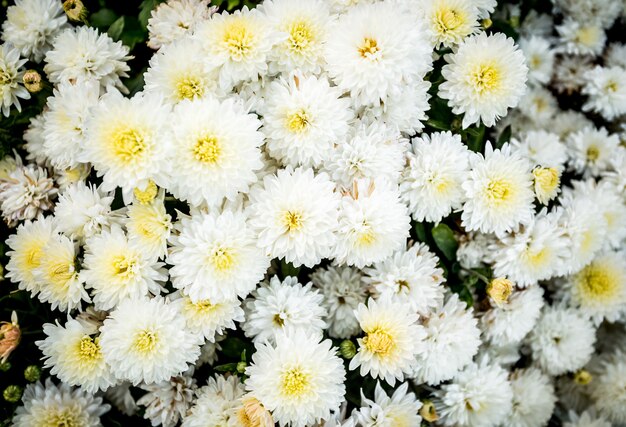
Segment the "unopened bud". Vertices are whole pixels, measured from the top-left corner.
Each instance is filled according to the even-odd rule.
[[[492,300],[498,305],[502,304],[507,303],[510,296],[513,290],[514,284],[509,280],[503,277],[494,279],[487,285],[487,293]]]
[[[157,195],[158,189],[156,185],[153,181],[149,181],[148,185],[143,189],[136,187],[133,192],[136,200],[142,204],[148,204],[152,202]]]
[[[241,361],[237,363],[236,368],[237,372],[241,374],[244,374],[247,366],[246,362]]]
[[[87,9],[84,5],[81,0],[65,0],[63,3],[63,8],[69,20],[76,22],[86,22],[88,13]]]
[[[0,371],[2,372],[6,372],[11,369],[12,366],[10,362],[0,362]]]
[[[348,360],[353,358],[356,354],[356,348],[354,343],[350,340],[346,340],[342,341],[339,347],[341,356]]]
[[[0,322],[0,360],[3,364],[19,344],[21,337],[21,331],[17,321],[17,316],[14,311],[12,314],[11,322]]]
[[[20,386],[16,385],[9,385],[3,392],[3,397],[7,402],[14,403],[18,402],[21,398],[23,390]]]
[[[560,172],[555,168],[546,168],[538,167],[533,170],[534,182],[534,188],[537,199],[543,204],[547,204],[547,202],[556,197],[560,183]]]
[[[439,418],[436,411],[435,406],[432,401],[425,400],[419,412],[422,418],[426,421],[431,422],[436,422]]]
[[[25,379],[30,382],[34,382],[39,380],[41,375],[41,370],[38,366],[34,365],[30,365],[25,369],[24,374]]]
[[[586,370],[582,369],[578,371],[577,371],[574,376],[574,380],[577,384],[581,385],[585,385],[589,384],[592,380],[593,378],[591,374]]]
[[[490,18],[486,18],[481,21],[482,28],[487,29],[491,27],[493,23],[491,19]]]
[[[23,76],[23,83],[25,87],[29,92],[33,93],[37,93],[43,89],[43,83],[42,78],[39,72],[35,70],[31,69],[26,71]]]

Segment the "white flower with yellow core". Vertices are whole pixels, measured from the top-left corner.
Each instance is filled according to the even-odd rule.
[[[433,43],[436,48],[443,46],[446,47],[451,47],[463,41],[464,38],[478,31],[478,10],[473,0],[432,0],[430,1],[422,1],[420,5],[424,10],[424,14],[425,22],[430,31]]]
[[[464,114],[462,125],[464,129],[473,124],[481,122],[489,127],[494,125],[499,118],[506,115],[509,108],[516,107],[526,89],[527,68],[523,54],[510,38],[501,33],[490,35],[482,33],[466,38],[452,53],[444,56],[448,64],[443,67],[442,74],[445,80],[439,87],[439,97],[448,100],[448,104],[456,114]]]
[[[408,391],[409,382],[405,382],[393,391],[392,397],[388,395],[378,381],[376,384],[374,399],[368,399],[362,394],[361,408],[353,414],[356,419],[359,426],[370,427],[385,425],[397,427],[404,427],[417,426],[421,425],[422,418],[419,413],[422,403],[418,400],[413,392]]]
[[[559,35],[560,43],[558,50],[569,54],[594,56],[599,55],[602,51],[606,42],[606,35],[604,30],[598,21],[593,19],[587,19],[584,21],[578,21],[571,18],[566,18],[561,25],[557,26],[556,29]]]
[[[557,169],[553,167],[544,168],[542,167],[538,167],[532,170],[534,181],[534,190],[538,201],[544,205],[548,204],[550,200],[556,198],[560,188],[560,178],[561,172]]]
[[[330,418],[331,412],[337,411],[344,399],[345,388],[344,384],[345,372],[341,359],[337,356],[330,340],[319,341],[319,337],[309,335],[302,331],[288,331],[277,336],[275,346],[267,343],[258,345],[257,350],[252,357],[252,363],[246,370],[246,388],[252,396],[259,400],[266,409],[272,412],[274,420],[282,426],[306,427]]]
[[[136,385],[143,381],[148,384],[167,380],[187,370],[190,364],[194,363],[200,355],[200,345],[204,340],[202,334],[195,334],[186,327],[186,322],[175,306],[158,297],[151,299],[125,299],[111,312],[101,328],[100,345],[105,359],[117,379],[129,381]]]
[[[374,378],[381,378],[391,385],[395,385],[396,380],[402,381],[406,375],[411,374],[417,362],[416,357],[425,350],[423,341],[426,336],[424,328],[418,324],[418,316],[406,304],[391,302],[387,299],[381,299],[377,301],[370,299],[367,305],[361,303],[356,310],[356,316],[364,333],[364,337],[358,339],[359,348],[356,355],[350,362],[349,368],[353,370],[359,367],[361,376],[369,374]]]
[[[21,84],[24,72],[23,65],[28,61],[21,59],[18,50],[7,44],[3,44],[0,48],[0,109],[5,117],[9,117],[11,107],[15,106],[19,113],[21,110],[21,105],[19,99],[30,99],[31,95]]]
[[[269,259],[256,245],[256,236],[249,225],[245,213],[228,210],[220,214],[195,214],[191,217],[183,218],[177,226],[177,233],[171,237],[172,247],[167,261],[173,266],[170,270],[171,279],[175,288],[183,290],[195,302],[207,299],[214,303],[246,297],[262,279],[269,265]]]
[[[37,345],[44,355],[45,362],[44,367],[51,368],[51,373],[59,378],[62,382],[75,386],[80,386],[89,393],[94,393],[100,390],[105,390],[115,383],[110,370],[103,357],[99,336],[94,336],[97,328],[70,318],[64,326],[48,323],[43,325],[43,330],[46,336],[45,340],[37,341]]]
[[[149,34],[148,47],[156,50],[177,40],[182,39],[193,33],[198,25],[208,19],[217,10],[217,6],[209,6],[209,0],[172,0],[158,4],[152,11],[147,27]]]
[[[161,190],[155,198],[149,203],[134,203],[127,207],[127,214],[128,218],[125,222],[128,238],[131,244],[135,245],[149,256],[155,259],[164,257],[167,253],[167,241],[170,236],[172,228],[171,216],[167,212],[164,205],[164,197],[165,193]]]
[[[571,169],[578,173],[583,173],[583,177],[596,176],[611,169],[611,164],[614,154],[619,150],[620,142],[619,134],[610,133],[604,128],[597,129],[591,126],[570,135],[567,140],[568,152],[570,159],[569,164]]]
[[[225,329],[236,329],[235,322],[244,322],[244,312],[238,299],[213,302],[208,299],[200,300],[194,303],[185,293],[180,293],[172,300],[172,304],[177,307],[184,318],[188,329],[197,334],[202,334],[209,342],[215,342],[215,336],[226,333]]]
[[[207,384],[196,391],[196,398],[194,403],[182,420],[182,427],[230,426],[257,427],[253,424],[237,423],[240,419],[239,411],[243,410],[241,401],[245,392],[244,385],[237,375],[233,375],[225,376],[218,374],[208,379]]]

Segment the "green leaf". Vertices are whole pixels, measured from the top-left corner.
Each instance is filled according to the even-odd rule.
[[[482,152],[483,150],[485,141],[484,140],[486,128],[482,123],[477,127],[472,127],[468,128],[465,132],[467,137],[467,144],[470,150],[477,152]]]
[[[510,141],[512,132],[511,125],[508,125],[502,132],[499,137],[496,143],[496,148],[500,148],[506,143]]]
[[[121,36],[120,40],[131,50],[135,47],[136,44],[145,41],[147,37],[147,33],[145,29],[141,25],[137,17],[124,16],[124,30]]]
[[[281,259],[281,264],[280,269],[284,279],[285,278],[289,276],[297,277],[299,273],[300,269],[299,267],[295,267],[292,263],[287,262],[286,263],[284,259]]]
[[[125,21],[124,16],[120,17],[115,21],[111,25],[107,31],[108,35],[113,39],[117,41],[118,40],[120,40],[125,25]]]
[[[214,368],[216,371],[221,372],[232,372],[236,371],[237,367],[237,363],[226,363],[228,364],[219,365]]]
[[[222,353],[227,357],[239,360],[242,352],[246,349],[247,345],[244,341],[239,338],[235,337],[230,337],[219,344],[222,348]]]
[[[152,10],[156,8],[156,7],[159,2],[158,0],[143,0],[139,7],[140,11],[138,15],[138,19],[143,29],[147,28],[148,21],[151,15]]]
[[[448,260],[452,260],[455,259],[456,253],[458,247],[458,243],[455,238],[454,234],[450,228],[446,224],[440,223],[432,229],[432,235],[436,245],[441,251]]]
[[[427,241],[427,232],[426,228],[425,223],[421,222],[415,222],[414,224],[414,228],[417,239],[421,242],[426,243]]]
[[[91,25],[100,29],[106,28],[112,25],[118,18],[117,14],[110,9],[105,8],[93,13],[90,17],[90,21]]]

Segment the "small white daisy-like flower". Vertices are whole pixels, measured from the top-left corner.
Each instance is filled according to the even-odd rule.
[[[527,369],[514,371],[511,375],[510,380],[513,392],[513,405],[511,415],[506,423],[512,427],[540,427],[546,425],[551,417],[555,407],[556,398],[551,378],[537,369],[531,368]]]
[[[275,174],[264,176],[263,185],[252,189],[249,195],[250,224],[258,235],[257,245],[273,258],[283,258],[296,266],[303,265],[311,267],[320,262],[322,258],[330,257],[336,241],[335,230],[337,226],[339,195],[334,190],[334,184],[325,173],[314,174],[312,169],[298,168],[294,169],[279,169]]]
[[[573,55],[567,55],[559,58],[554,70],[553,85],[559,92],[563,93],[572,94],[579,91],[585,85],[585,74],[593,68],[594,64],[591,57],[587,56]]]
[[[519,224],[527,224],[532,220],[534,193],[532,189],[532,176],[530,172],[530,162],[511,150],[511,146],[507,143],[500,149],[493,149],[491,143],[487,143],[484,156],[475,152],[470,158],[470,171],[469,176],[462,186],[465,192],[466,201],[463,207],[462,220],[463,226],[468,230],[479,230],[483,232],[494,232],[498,235],[510,231]]]
[[[517,138],[512,138],[511,143],[512,151],[517,151],[524,157],[528,158],[534,166],[540,166],[546,168],[554,168],[560,171],[564,169],[566,162],[568,158],[566,145],[560,139],[558,134],[543,130],[530,130],[525,132]]]
[[[405,153],[408,147],[407,139],[401,137],[400,133],[392,127],[382,124],[377,120],[369,124],[362,122],[353,128],[348,138],[335,146],[327,162],[323,163],[323,168],[331,175],[338,186],[350,188],[355,180],[366,178],[371,179],[384,178],[393,183],[397,183],[405,163]]]
[[[432,49],[421,22],[415,20],[412,14],[404,13],[403,9],[389,3],[374,3],[351,8],[334,23],[328,37],[326,48],[327,71],[339,88],[349,92],[356,105],[378,105],[382,102],[386,102],[387,97],[402,90],[402,86],[419,80],[430,70],[432,62],[431,53]]]
[[[474,1],[470,0],[435,0],[419,2],[419,6],[423,9],[424,17],[424,21],[431,34],[431,38],[435,48],[444,47],[451,47],[460,43],[468,36],[478,31],[478,10]]]
[[[527,90],[520,100],[517,111],[531,121],[531,129],[534,127],[545,128],[549,128],[551,119],[559,111],[557,100],[551,92],[543,87],[532,87]]]
[[[439,260],[428,248],[425,244],[418,243],[407,249],[398,251],[383,261],[376,263],[371,267],[364,269],[364,282],[370,285],[372,293],[378,298],[388,298],[395,302],[407,304],[421,315],[427,315],[442,305],[445,288],[441,285],[444,280],[443,270],[437,267]]]
[[[85,248],[82,275],[87,287],[92,289],[94,306],[99,310],[109,310],[115,307],[124,299],[135,299],[160,294],[163,289],[162,285],[167,279],[167,274],[162,263],[157,262],[150,256],[137,247],[132,246],[122,229],[117,225],[113,225],[109,231],[104,231],[88,239]]]
[[[593,124],[583,113],[572,110],[568,110],[566,111],[559,111],[553,119],[550,125],[550,131],[558,135],[564,142],[569,136],[571,134],[589,127],[593,126]]]
[[[207,20],[217,9],[217,7],[209,7],[209,0],[170,0],[165,3],[160,3],[152,11],[149,19],[147,28],[149,35],[148,46],[153,49],[158,49],[188,35],[193,33],[198,24]]]
[[[606,35],[604,30],[597,20],[589,19],[586,18],[582,21],[578,21],[568,17],[564,20],[562,24],[556,27],[559,37],[560,45],[557,49],[568,54],[596,56],[601,53],[606,42]]]
[[[144,75],[146,92],[153,92],[161,94],[166,102],[174,104],[186,99],[192,100],[204,98],[211,95],[222,95],[217,86],[217,72],[206,63],[201,43],[195,39],[186,38],[167,45],[158,51],[150,60],[150,66]]]
[[[211,206],[220,204],[224,198],[234,200],[238,192],[247,192],[250,185],[258,180],[254,172],[263,167],[259,148],[263,143],[263,134],[257,130],[262,125],[255,115],[249,114],[233,98],[222,102],[214,98],[205,98],[201,100],[180,102],[174,109],[172,117],[172,142],[168,156],[169,170],[166,188],[177,198],[188,201],[192,206],[198,206],[204,202]]]
[[[324,268],[317,268],[310,276],[311,280],[315,287],[320,290],[324,298],[322,305],[327,311],[325,319],[328,325],[328,333],[330,337],[346,339],[357,334],[360,330],[359,323],[355,316],[354,312],[360,303],[365,303],[367,295],[362,272],[355,268],[347,266],[331,266]]]
[[[214,302],[244,298],[252,291],[263,277],[269,265],[269,260],[255,244],[255,234],[243,212],[227,210],[220,214],[195,214],[190,218],[183,218],[178,228],[179,233],[171,238],[172,247],[166,261],[173,266],[169,271],[174,288],[181,289],[195,302],[207,299]]]
[[[534,84],[539,84],[543,85],[549,83],[552,76],[555,59],[555,52],[552,48],[548,39],[543,37],[531,36],[532,37],[520,39],[519,43],[520,47],[526,58],[526,61],[529,68],[528,77],[529,83]]]
[[[287,80],[281,79],[274,80],[267,90],[265,104],[263,110],[263,131],[267,139],[267,148],[270,155],[283,163],[295,167],[300,165],[317,167],[331,159],[332,147],[343,143],[349,130],[349,123],[354,115],[349,107],[349,101],[345,98],[340,98],[342,94],[340,90],[330,85],[326,77],[306,76],[295,74]]]
[[[559,375],[582,368],[589,360],[594,350],[595,336],[595,329],[591,321],[585,318],[583,314],[576,310],[557,306],[544,308],[542,315],[529,335],[529,340],[532,357],[541,369],[551,375]]]
[[[176,307],[160,298],[151,299],[125,299],[111,312],[101,328],[100,343],[104,357],[116,378],[129,381],[136,385],[143,381],[148,384],[166,380],[187,370],[190,364],[196,361],[200,353],[200,347],[203,337],[187,329],[185,320],[180,314]]]
[[[270,72],[289,72],[296,69],[302,72],[319,72],[321,67],[324,63],[324,46],[326,41],[330,19],[330,13],[326,2],[319,0],[274,0],[263,2],[260,7],[275,30],[288,35],[275,45],[270,55]]]
[[[327,313],[322,304],[323,296],[317,289],[312,289],[312,282],[303,287],[298,281],[296,277],[287,277],[282,283],[277,276],[273,276],[269,283],[257,289],[246,303],[246,320],[242,327],[247,337],[252,337],[254,342],[262,342],[266,341],[275,342],[276,337],[287,329],[304,331],[309,335],[321,336],[323,330],[327,325],[324,319]]]
[[[617,67],[626,68],[626,44],[622,43],[614,42],[608,46],[604,55],[604,60],[605,66],[610,67]]]
[[[60,2],[53,0],[16,0],[15,4],[6,9],[6,19],[2,26],[2,40],[13,45],[19,50],[21,55],[36,62],[40,62],[51,47],[52,42],[59,32],[67,26],[67,18]]]
[[[597,415],[594,409],[590,409],[578,414],[570,410],[568,415],[569,421],[563,423],[563,427],[612,427],[612,424],[604,417],[600,415]]]
[[[111,211],[111,205],[114,198],[113,194],[104,192],[92,185],[87,185],[83,180],[69,186],[59,195],[55,208],[55,215],[59,230],[67,235],[80,241],[95,235],[108,228],[120,220],[120,215]]]
[[[401,179],[400,188],[403,201],[408,204],[411,215],[416,221],[423,221],[438,222],[454,210],[459,208],[464,200],[464,193],[461,185],[467,177],[469,166],[469,151],[466,145],[462,143],[460,135],[454,135],[450,132],[440,132],[429,135],[422,135],[412,141],[412,150],[407,153],[408,162]]]
[[[218,83],[221,88],[226,90],[245,80],[257,80],[259,75],[264,75],[268,73],[268,67],[267,60],[273,45],[283,39],[281,34],[273,29],[265,15],[260,10],[254,9],[250,10],[245,5],[243,9],[230,13],[225,11],[220,14],[214,14],[211,18],[198,25],[193,36],[202,42],[206,52],[208,64],[214,67],[219,67]]]
[[[40,289],[39,301],[50,303],[53,310],[57,308],[61,311],[69,311],[80,307],[82,300],[90,302],[90,298],[83,286],[84,279],[77,269],[77,252],[76,245],[66,236],[57,234],[50,239],[41,250],[39,265],[34,271],[34,277]]]
[[[405,382],[395,389],[391,397],[385,392],[379,381],[376,385],[374,399],[370,400],[362,394],[362,400],[361,407],[352,415],[356,420],[357,425],[365,427],[372,427],[385,425],[394,426],[420,426],[423,418],[418,414],[423,404],[416,397],[414,393],[408,391],[409,382]]]
[[[417,384],[425,383],[435,385],[452,378],[462,369],[471,362],[480,345],[480,332],[472,308],[468,308],[464,302],[459,301],[458,296],[454,293],[441,308],[422,320],[422,324],[426,332],[426,336],[423,341],[424,351],[418,357],[412,376]]]
[[[626,113],[626,68],[620,67],[604,67],[596,66],[585,74],[586,83],[582,90],[583,94],[588,96],[588,99],[582,107],[583,111],[592,111],[600,114],[605,119],[610,121]]]
[[[622,12],[623,6],[622,2],[608,3],[602,0],[571,1],[569,0],[554,0],[553,3],[561,13],[578,21],[583,22],[591,19],[605,28],[610,28],[614,21],[619,17]]]
[[[124,221],[129,241],[133,244],[137,246],[149,256],[155,259],[164,257],[167,253],[167,241],[170,236],[172,228],[171,216],[167,212],[164,205],[164,191],[160,191],[156,198],[148,203],[134,203],[127,207],[127,214],[128,218]]]
[[[358,367],[361,377],[370,374],[374,378],[384,379],[387,383],[393,386],[397,380],[403,381],[406,375],[411,373],[417,362],[416,357],[425,351],[424,339],[426,338],[425,328],[418,324],[418,316],[405,304],[391,302],[385,299],[376,300],[370,299],[367,305],[360,303],[355,314],[364,333],[364,337],[358,339],[358,353],[351,359],[349,367],[352,371]]]
[[[102,354],[99,338],[93,336],[97,329],[86,325],[75,319],[69,319],[65,325],[47,323],[43,325],[43,331],[46,336],[45,340],[37,341],[37,345],[42,352],[45,360],[44,367],[51,368],[51,373],[56,376],[64,383],[74,386],[80,386],[89,393],[94,393],[99,390],[105,390],[114,384],[114,380]]]
[[[22,86],[22,79],[24,72],[23,65],[28,61],[25,59],[21,59],[18,50],[6,43],[1,45],[0,54],[0,108],[5,117],[9,117],[11,107],[15,106],[19,113],[21,110],[21,105],[19,99],[30,99],[31,95],[26,88]]]
[[[123,97],[118,91],[106,93],[95,108],[87,124],[86,139],[80,161],[91,163],[99,176],[103,176],[103,190],[108,191],[120,187],[129,195],[135,187],[145,187],[149,180],[159,175],[167,162],[165,158],[170,139],[166,127],[169,120],[169,109],[158,97],[139,94],[130,99]]]
[[[228,426],[235,426],[237,421],[237,412],[241,405],[241,399],[245,393],[244,386],[236,375],[231,375],[227,377],[221,375],[217,375],[208,379],[207,384],[196,391],[197,398],[190,409],[187,414],[183,414],[182,427]]]
[[[362,268],[366,265],[383,260],[404,246],[409,235],[410,221],[406,206],[400,200],[400,195],[395,185],[391,185],[384,179],[370,180],[363,179],[355,182],[351,190],[342,197],[339,216],[338,239],[335,252],[335,258],[338,262]]]
[[[539,286],[531,286],[524,290],[514,292],[506,302],[493,307],[483,313],[480,319],[480,324],[485,338],[495,345],[502,346],[519,343],[533,328],[541,313],[541,310],[544,304],[543,295],[543,289]]]
[[[40,265],[44,247],[56,236],[56,224],[53,216],[45,217],[41,216],[34,221],[26,221],[19,226],[14,234],[11,234],[6,241],[6,244],[10,250],[5,254],[10,258],[5,267],[7,272],[5,276],[13,282],[18,284],[19,289],[28,291],[34,296],[40,291],[41,287],[35,276],[35,271]]]
[[[118,89],[126,93],[127,90],[121,81],[121,77],[128,77],[127,73],[131,69],[125,62],[132,58],[128,55],[129,49],[119,41],[115,42],[106,34],[99,33],[95,28],[84,26],[64,30],[54,39],[51,50],[46,53],[44,70],[52,83],[68,82],[73,83],[93,80],[99,82],[102,90]]]
[[[176,298],[172,300],[172,305],[176,306],[185,320],[188,329],[197,334],[202,334],[209,342],[214,342],[216,334],[219,335],[226,332],[225,329],[236,329],[235,322],[244,322],[244,312],[238,299],[232,300],[226,300],[214,303],[207,299],[194,302],[185,293],[180,293]]]
[[[451,383],[443,385],[440,390],[435,391],[437,413],[441,416],[440,423],[444,426],[451,426],[462,427],[479,426],[490,427],[499,425],[504,422],[512,410],[513,392],[511,385],[507,378],[508,373],[498,365],[489,363],[488,359],[484,358],[478,363],[473,363],[469,365],[455,377]]]
[[[65,424],[86,427],[98,427],[102,425],[100,417],[110,410],[110,406],[103,403],[102,397],[96,397],[81,388],[72,388],[63,383],[57,386],[48,378],[43,386],[40,382],[26,386],[22,399],[23,405],[17,408],[12,422],[15,427],[54,427]]]
[[[344,384],[345,374],[342,361],[337,355],[330,340],[320,341],[318,336],[307,334],[303,331],[292,331],[277,335],[275,346],[267,343],[259,345],[252,357],[252,364],[246,368],[246,389],[268,409],[281,427],[289,426],[302,427],[330,418],[331,411],[337,411],[344,398],[345,388]]]
[[[626,387],[626,354],[620,351],[618,351],[606,360],[602,361],[597,373],[590,384],[591,388],[591,397],[593,401],[593,405],[598,412],[606,417],[616,425],[623,425],[626,421],[626,394],[623,392]]]
[[[611,161],[620,144],[619,134],[611,134],[604,128],[597,129],[593,127],[589,127],[570,135],[567,141],[570,158],[570,166],[576,173],[583,173],[584,177],[593,176],[597,176],[611,168]]]
[[[144,418],[150,420],[152,425],[161,425],[164,427],[175,427],[178,423],[186,414],[194,398],[196,387],[196,380],[192,377],[193,369],[191,369],[182,375],[173,377],[171,379],[155,384],[142,385],[140,388],[147,392],[136,403],[146,407]]]
[[[445,57],[447,63],[441,71],[445,80],[439,87],[439,96],[447,100],[454,113],[459,114],[464,113],[463,128],[482,121],[488,127],[493,126],[498,119],[506,114],[508,109],[516,106],[524,93],[528,69],[523,54],[510,38],[501,33],[490,35],[483,33],[466,38],[453,52]]]

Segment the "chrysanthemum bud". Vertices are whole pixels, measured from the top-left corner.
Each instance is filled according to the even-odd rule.
[[[148,185],[143,189],[135,188],[133,192],[136,200],[142,204],[147,204],[153,201],[156,196],[158,192],[158,189],[156,185],[153,181],[149,181]]]
[[[420,414],[423,419],[429,422],[434,422],[438,420],[439,418],[436,411],[435,407],[432,401],[426,400],[423,403],[423,405],[420,410]]]
[[[10,362],[0,362],[0,371],[2,372],[6,372],[11,369],[12,366]]]
[[[246,362],[241,361],[237,363],[236,368],[237,372],[241,374],[245,373],[246,368],[247,366]]]
[[[35,70],[31,69],[26,71],[23,76],[23,83],[25,87],[29,92],[34,93],[41,91],[43,87],[43,83],[42,78],[39,72]]]
[[[76,22],[86,22],[88,11],[84,5],[81,0],[65,0],[63,3],[63,8],[69,20]]]
[[[574,380],[577,384],[582,385],[586,385],[590,383],[592,381],[593,377],[590,372],[586,371],[588,370],[581,369],[574,374]]]
[[[356,348],[354,344],[351,340],[345,340],[341,342],[340,347],[339,346],[341,356],[345,358],[346,359],[352,359],[356,354]]]
[[[9,385],[3,392],[3,397],[7,402],[14,403],[18,402],[21,398],[23,391],[22,387],[21,387],[17,385]]]
[[[487,293],[492,300],[497,304],[503,304],[507,302],[513,290],[514,286],[513,282],[503,277],[494,279],[487,285]]]
[[[270,413],[261,403],[258,399],[248,396],[244,396],[242,399],[242,406],[237,413],[237,417],[240,425],[260,427],[274,427],[274,421]]]
[[[25,369],[24,374],[25,379],[30,382],[34,382],[39,380],[41,375],[41,370],[38,366],[34,365],[30,365]]]
[[[533,170],[534,182],[534,188],[537,199],[543,204],[545,204],[556,196],[560,185],[560,172],[555,168],[545,168],[539,167]]]
[[[6,362],[9,356],[19,344],[21,337],[21,331],[17,322],[17,316],[14,311],[12,314],[11,322],[0,322],[0,360],[2,363]]]
[[[481,21],[482,28],[487,29],[491,27],[493,23],[491,19],[490,18],[486,18]]]

